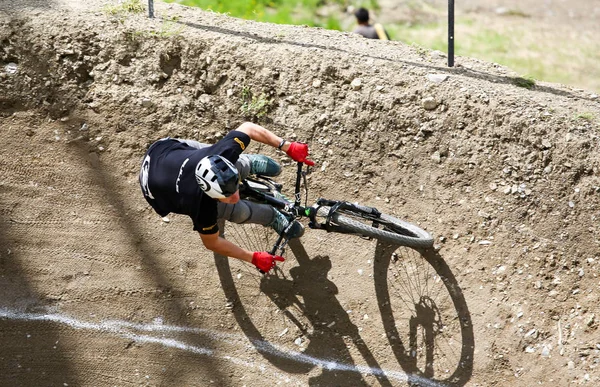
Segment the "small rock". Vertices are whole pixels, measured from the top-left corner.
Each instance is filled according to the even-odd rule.
[[[587,326],[591,327],[594,324],[595,320],[595,314],[591,314],[586,320],[585,322]]]
[[[427,110],[432,110],[436,109],[439,104],[433,97],[426,97],[428,98],[424,98],[422,102],[422,106]]]
[[[538,334],[537,336],[538,331],[535,329],[531,329],[530,331],[526,333],[524,337],[526,338],[530,337],[537,338]]]
[[[321,80],[315,79],[314,81],[313,79],[312,86],[315,88],[320,88],[322,84]]]
[[[549,357],[550,355],[550,348],[547,346],[545,345],[542,347],[541,354],[544,357]]]
[[[428,80],[435,83],[440,83],[448,79],[449,76],[446,74],[428,74],[427,77]]]
[[[362,88],[362,79],[360,78],[356,78],[351,82],[351,86],[353,90],[358,90]]]
[[[495,10],[496,14],[501,15],[505,15],[509,13],[509,9],[506,7],[497,7]]]
[[[9,62],[5,67],[5,72],[10,75],[11,75],[15,74],[18,70],[18,67],[16,63],[12,62]]]

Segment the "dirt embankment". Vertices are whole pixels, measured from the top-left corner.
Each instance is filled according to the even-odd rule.
[[[599,383],[598,291],[600,193],[598,125],[600,102],[592,93],[552,84],[538,84],[530,89],[512,71],[487,63],[457,57],[457,67],[449,69],[442,53],[417,50],[397,42],[372,42],[353,35],[323,30],[248,22],[158,2],[156,20],[130,14],[111,16],[101,11],[27,11],[5,14],[0,24],[0,270],[5,296],[2,301],[2,384],[34,385],[38,380],[75,385],[260,385],[282,383],[301,385],[402,385],[406,373],[425,386],[437,381],[474,385]],[[453,291],[465,299],[460,307],[444,296],[436,310],[444,317],[437,334],[444,339],[422,355],[448,365],[449,370],[410,360],[420,352],[390,339],[389,330],[409,330],[410,312],[392,328],[382,316],[372,245],[308,232],[283,267],[294,279],[289,292],[304,291],[303,328],[287,329],[271,290],[259,281],[240,291],[239,298],[267,295],[261,310],[246,309],[247,317],[224,294],[211,255],[204,251],[186,219],[174,216],[169,224],[159,221],[146,205],[137,188],[137,168],[147,145],[165,135],[212,142],[246,119],[258,122],[287,138],[307,141],[318,166],[310,177],[312,195],[360,201],[424,226],[435,236],[437,255],[453,275]],[[114,319],[132,324],[163,323],[186,327],[181,334],[187,341],[169,341],[132,332],[135,327],[105,323]],[[262,334],[244,328],[244,322],[268,311],[276,317],[255,326]],[[289,185],[294,177],[292,166],[281,177]],[[257,345],[256,338],[265,339],[277,348]],[[265,150],[289,166],[288,158]]]

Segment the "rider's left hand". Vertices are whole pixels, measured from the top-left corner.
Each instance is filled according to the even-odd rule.
[[[292,142],[286,152],[289,157],[296,161],[305,163],[310,166],[314,166],[314,162],[308,159],[307,160],[308,154],[308,146],[306,143],[296,142]]]
[[[254,252],[251,263],[255,265],[259,270],[265,273],[269,272],[276,264],[275,260],[276,261],[284,262],[282,261],[286,260],[281,256],[273,255],[267,252]]]

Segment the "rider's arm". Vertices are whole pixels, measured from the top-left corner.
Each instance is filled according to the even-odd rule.
[[[290,142],[283,139],[261,126],[250,122],[245,122],[236,130],[246,134],[253,140],[269,145],[282,150],[295,161],[299,161],[311,166],[315,163],[308,159],[308,148],[307,144],[298,142]]]
[[[219,232],[211,234],[199,234],[204,245],[208,249],[218,254],[243,260],[248,262],[252,261],[253,252],[246,250],[241,248],[229,241],[223,238],[219,237]]]
[[[236,129],[248,135],[252,140],[260,142],[264,144],[274,146],[272,147],[278,148],[281,143],[283,139],[262,126],[249,122],[245,122]],[[286,153],[290,146],[290,141],[285,141],[283,146],[280,149]]]

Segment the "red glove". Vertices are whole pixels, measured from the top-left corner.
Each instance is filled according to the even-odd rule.
[[[255,265],[259,270],[266,273],[270,271],[275,265],[275,261],[283,262],[284,258],[283,257],[270,254],[267,252],[254,252],[251,263]]]
[[[310,166],[314,166],[314,162],[308,159],[307,160],[308,154],[308,145],[305,143],[296,142],[292,142],[286,152],[289,157],[296,161],[305,163]]]

